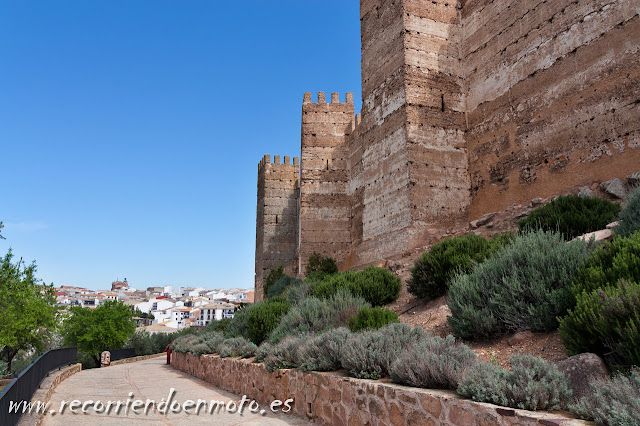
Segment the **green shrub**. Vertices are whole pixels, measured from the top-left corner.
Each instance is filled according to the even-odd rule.
[[[257,348],[255,357],[254,362],[262,363],[269,354],[271,350],[273,345],[265,341]]]
[[[357,297],[346,291],[341,290],[327,299],[321,299],[314,297],[310,297],[293,306],[281,320],[268,339],[272,343],[277,343],[285,337],[289,335],[293,335],[322,332],[329,329],[341,326],[345,326],[350,318],[356,314],[361,307],[369,305],[361,297]]]
[[[280,265],[276,268],[271,270],[265,279],[265,284],[263,289],[265,297],[267,297],[268,291],[269,288],[283,276],[284,276],[283,265]]]
[[[234,338],[226,339],[221,343],[219,348],[221,357],[236,357],[247,358],[255,356],[257,347],[247,339],[242,337],[236,337]]]
[[[291,286],[286,293],[286,297],[289,302],[294,305],[299,303],[303,300],[307,298],[311,293],[311,283],[304,281],[300,282],[296,282],[295,285]]]
[[[343,327],[330,330],[306,340],[300,350],[301,363],[300,368],[304,371],[335,371],[341,368],[340,357],[344,344],[351,335],[350,331]]]
[[[620,211],[620,206],[610,201],[593,197],[583,197],[576,195],[560,196],[547,204],[533,211],[528,217],[521,220],[518,224],[521,230],[540,229],[547,231],[556,231],[562,234],[565,239],[570,240],[583,234],[603,229],[610,223],[616,220]]]
[[[611,242],[594,252],[577,274],[571,287],[572,293],[576,296],[584,291],[589,292],[615,284],[621,279],[625,279],[636,282],[640,282],[640,231],[626,238],[616,238]]]
[[[228,318],[224,318],[220,320],[212,320],[204,329],[204,331],[209,332],[219,332],[225,334],[227,328],[231,321],[232,320]]]
[[[264,363],[266,368],[270,373],[279,369],[296,368],[301,364],[300,350],[303,344],[309,337],[305,335],[299,336],[289,336],[277,344],[271,346],[268,354],[264,359]]]
[[[340,289],[346,289],[354,295],[362,297],[373,306],[381,306],[387,304],[396,300],[400,293],[402,286],[401,280],[389,271],[385,269],[373,267],[369,267],[362,271],[347,271],[339,274],[328,276],[322,281],[318,282],[312,284],[312,294],[317,297],[327,298],[334,294]]]
[[[457,273],[470,273],[473,267],[510,242],[513,238],[513,234],[505,234],[495,237],[491,242],[480,236],[470,234],[462,236],[448,238],[434,245],[417,260],[411,270],[411,277],[407,283],[408,291],[420,298],[431,300],[446,294],[451,281]]]
[[[478,363],[463,376],[457,389],[458,393],[475,401],[486,402],[508,407],[530,410],[560,409],[566,407],[572,396],[569,383],[564,375],[555,365],[546,363],[543,359],[529,355],[511,357],[511,371],[489,363],[482,362]]]
[[[618,284],[593,291],[580,293],[577,297],[577,304],[560,322],[559,332],[561,340],[571,355],[586,352],[595,353],[606,359],[609,364],[625,367],[632,365],[640,365],[640,284],[630,282],[622,279]]]
[[[527,330],[544,331],[555,329],[557,325],[557,317],[565,314],[573,301],[569,287],[578,269],[584,262],[587,256],[587,243],[581,240],[566,243],[559,234],[539,230],[522,234],[515,239],[512,244],[477,266],[470,274],[457,276],[449,289],[449,306],[451,313],[448,322],[456,336],[468,339],[493,336],[511,331]]]
[[[191,353],[197,356],[204,354],[208,354],[219,353],[220,346],[224,339],[224,337],[221,333],[217,333],[201,333],[197,335],[191,334],[183,336],[178,338],[172,343],[171,348],[174,351],[181,353]]]
[[[286,314],[290,307],[290,303],[284,298],[280,296],[263,301],[254,305],[248,315],[249,336],[251,341],[257,345],[264,341],[279,323],[281,318]]]
[[[618,219],[619,223],[615,230],[616,234],[623,237],[629,237],[637,231],[640,231],[640,186],[637,186],[631,193],[626,201],[626,207],[621,212]]]
[[[444,339],[430,336],[420,341],[402,353],[398,359],[393,362],[390,373],[392,378],[395,383],[419,387],[437,389],[456,389],[463,375],[474,366],[477,360],[476,354],[468,346],[456,343],[454,337],[450,335]]]
[[[297,286],[303,281],[286,275],[284,275],[280,278],[267,289],[266,294],[267,298],[271,298],[283,295],[293,286]]]
[[[324,256],[318,253],[313,253],[310,257],[305,269],[305,275],[308,277],[314,273],[314,279],[322,278],[324,276],[333,274],[338,273],[338,268],[336,263],[334,259],[328,256]]]
[[[147,331],[141,330],[137,330],[129,339],[125,345],[125,347],[131,347],[135,349],[136,356],[149,355],[153,353],[152,351],[151,336]]]
[[[249,322],[248,318],[249,314],[255,305],[251,304],[238,309],[234,313],[234,317],[230,321],[226,327],[225,333],[225,337],[229,338],[238,337],[244,337],[248,339],[250,338],[250,333]]]
[[[361,307],[357,314],[349,319],[348,324],[351,331],[355,332],[366,329],[377,329],[387,324],[399,322],[398,314],[388,308],[374,307]]]
[[[401,353],[405,350],[428,336],[424,330],[418,327],[412,329],[407,324],[395,323],[376,330],[368,330],[358,333],[353,333],[343,345],[340,360],[342,366],[347,369],[350,375],[357,378],[376,379],[389,376],[392,363],[396,360]]]
[[[194,342],[197,340],[198,336],[190,334],[192,335],[186,335],[178,338],[174,340],[171,346],[171,350],[180,353],[185,353],[189,352]]]
[[[619,375],[611,379],[596,381],[590,384],[590,394],[582,398],[574,404],[569,406],[570,410],[578,417],[589,420],[593,420],[598,424],[616,426],[628,426],[640,424],[640,370],[636,369],[629,376]]]

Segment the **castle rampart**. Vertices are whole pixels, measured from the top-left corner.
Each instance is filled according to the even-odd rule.
[[[310,92],[303,95],[302,118],[298,244],[294,259],[282,255],[283,264],[296,264],[299,273],[313,251],[334,257],[342,269],[370,264],[431,243],[444,234],[463,231],[479,216],[539,197],[548,197],[574,187],[635,173],[640,163],[640,10],[634,0],[555,0],[462,0],[458,2],[422,0],[361,0],[362,84],[362,110],[356,116],[351,93],[343,103],[335,92],[328,103],[323,92],[314,103]],[[257,241],[256,268],[266,254]],[[262,235],[259,210],[258,240]],[[260,270],[268,271],[263,259]]]

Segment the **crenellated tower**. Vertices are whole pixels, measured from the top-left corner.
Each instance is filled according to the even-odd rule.
[[[265,155],[258,165],[256,242],[255,275],[255,293],[256,301],[262,300],[264,280],[271,270],[282,265],[288,275],[296,276],[298,272],[297,252],[298,246],[299,214],[299,187],[300,177],[298,156],[293,158],[293,164],[290,164],[290,156],[285,156],[282,165],[279,155],[275,155],[272,163],[269,155]]]
[[[312,101],[312,94],[308,92],[304,94],[302,109],[301,148],[300,233],[299,268],[303,272],[310,255],[316,252],[334,257],[339,264],[343,262],[348,254],[351,245],[350,230],[350,201],[347,187],[349,178],[347,161],[349,153],[348,138],[351,132],[351,126],[354,116],[353,93],[346,93],[345,102],[340,101],[339,93],[331,93],[331,103],[325,101],[325,92],[318,93],[317,103]]]

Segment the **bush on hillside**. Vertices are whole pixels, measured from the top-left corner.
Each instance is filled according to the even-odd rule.
[[[629,237],[637,231],[640,231],[640,186],[637,186],[631,193],[626,201],[626,207],[621,212],[618,219],[619,223],[615,230],[616,234],[622,237]]]
[[[172,350],[181,353],[190,353],[196,356],[199,356],[205,354],[210,354],[219,353],[220,346],[224,340],[224,336],[220,333],[214,333],[202,333],[195,335],[195,334],[183,336],[174,341],[171,347]]]
[[[640,366],[640,284],[622,280],[618,284],[589,292],[583,292],[577,295],[577,303],[560,322],[559,332],[561,340],[571,355],[586,352],[596,353],[605,359],[608,364],[624,367],[628,367],[632,365]]]
[[[343,346],[340,361],[342,366],[348,370],[349,375],[357,378],[376,379],[389,376],[392,364],[403,351],[427,337],[427,333],[420,327],[416,327],[412,330],[407,324],[395,323],[376,330],[366,330],[362,332],[351,334]]]
[[[228,318],[224,318],[220,320],[214,320],[210,321],[208,325],[204,327],[204,331],[209,332],[219,332],[225,334],[226,334],[227,327],[228,327],[231,321],[232,320]]]
[[[357,314],[349,319],[348,324],[350,330],[355,332],[366,329],[377,329],[387,324],[399,322],[398,314],[388,308],[374,307],[366,307],[362,306]]]
[[[317,297],[327,298],[334,294],[340,289],[346,289],[354,295],[362,297],[373,306],[381,306],[395,301],[399,295],[402,286],[400,278],[399,278],[386,269],[374,267],[369,267],[362,271],[348,271],[334,275],[328,276],[322,281],[318,282],[312,284],[312,294]]]
[[[581,240],[566,243],[559,234],[538,230],[519,235],[512,244],[477,266],[470,274],[457,276],[449,289],[449,306],[451,313],[448,322],[456,336],[468,339],[483,337],[490,337],[508,332],[524,330],[543,331],[551,330],[557,328],[557,317],[564,315],[571,306],[573,299],[568,288],[578,269],[584,262],[588,254],[587,243]]]
[[[230,321],[226,327],[225,333],[225,337],[229,338],[240,337],[244,337],[250,340],[250,333],[249,322],[248,318],[249,314],[255,305],[251,304],[238,309],[234,313],[234,317]]]
[[[528,217],[521,220],[518,224],[521,230],[540,229],[547,231],[555,231],[561,233],[567,241],[583,234],[603,229],[610,223],[616,220],[620,211],[620,206],[610,201],[594,197],[583,197],[575,195],[559,197],[545,205],[534,210]]]
[[[271,286],[281,278],[284,274],[283,265],[279,265],[278,267],[271,270],[265,279],[264,289],[263,290],[265,298],[267,297],[268,291]]]
[[[351,335],[350,331],[343,327],[330,330],[306,340],[300,350],[300,355],[301,361],[300,368],[304,371],[335,371],[342,368],[340,359],[344,344],[348,340]]]
[[[267,298],[271,298],[283,295],[288,292],[291,287],[299,285],[302,283],[302,280],[291,277],[287,275],[283,275],[283,276],[270,286],[269,285],[268,289],[266,293]]]
[[[219,349],[220,356],[224,358],[227,357],[236,357],[247,358],[255,356],[257,347],[247,339],[243,337],[236,337],[234,338],[226,339],[220,344]]]
[[[631,425],[640,425],[640,370],[636,369],[629,376],[618,375],[611,379],[596,381],[590,384],[590,393],[569,407],[573,414],[582,419],[593,420],[598,424],[614,426]]]
[[[636,232],[627,238],[615,238],[612,242],[597,250],[593,254],[585,263],[578,273],[571,288],[574,295],[584,292],[591,292],[617,283],[619,280],[624,279],[636,282],[640,282],[640,232]]]
[[[313,253],[310,257],[305,269],[305,276],[309,277],[313,275],[314,280],[322,279],[324,276],[333,274],[338,273],[338,268],[335,259],[328,256],[324,256],[318,253]]]
[[[572,394],[569,383],[564,375],[555,365],[547,363],[543,359],[529,355],[511,357],[511,371],[489,363],[483,362],[478,363],[463,376],[457,390],[458,394],[476,401],[492,403],[498,405],[520,409],[533,410],[560,409],[566,407],[571,400]]]
[[[269,354],[271,350],[273,345],[265,341],[257,348],[255,357],[254,362],[260,363],[264,362],[264,361]]]
[[[512,234],[503,234],[488,241],[483,237],[471,234],[448,238],[434,245],[417,260],[411,270],[411,277],[407,283],[408,291],[418,297],[430,300],[446,294],[451,281],[457,273],[470,273],[473,267],[507,244],[514,238]]]
[[[279,296],[254,304],[248,315],[248,319],[249,337],[252,342],[258,345],[266,339],[279,323],[282,317],[286,314],[290,307],[290,303],[284,298]]]
[[[290,287],[289,288],[286,293],[285,296],[289,302],[293,305],[300,303],[303,300],[310,296],[311,292],[311,284],[306,281],[302,281]]]
[[[267,370],[271,372],[281,369],[294,368],[299,367],[302,361],[300,354],[302,346],[309,336],[301,335],[299,336],[289,336],[277,344],[270,346],[268,353],[264,359],[264,363]]]
[[[295,335],[311,333],[319,333],[335,327],[345,326],[350,318],[356,314],[361,307],[369,305],[363,298],[354,296],[350,293],[341,289],[337,293],[326,299],[321,299],[314,297],[308,297],[292,307],[282,319],[270,335],[269,339],[270,343],[277,343],[285,337],[289,335]]]
[[[420,341],[402,353],[398,359],[392,364],[390,372],[391,377],[395,383],[419,387],[435,389],[456,389],[463,376],[477,361],[476,354],[468,346],[456,343],[454,337],[450,335],[444,338],[430,336]]]

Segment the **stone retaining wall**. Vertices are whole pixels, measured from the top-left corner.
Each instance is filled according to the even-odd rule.
[[[248,397],[266,405],[277,399],[282,401],[294,397],[293,414],[322,424],[337,425],[480,425],[484,426],[501,425],[578,425],[587,423],[558,414],[511,409],[462,399],[453,392],[421,389],[397,385],[384,380],[379,381],[355,379],[337,373],[305,372],[295,369],[287,369],[269,373],[263,364],[253,363],[251,359],[221,358],[216,355],[203,355],[199,357],[172,352],[171,366],[206,381],[222,389]]]
[[[125,364],[140,361],[158,357],[162,356],[166,356],[166,352],[161,353],[149,355],[134,357],[121,359],[116,361],[111,362],[110,366],[113,366],[121,364]]]

